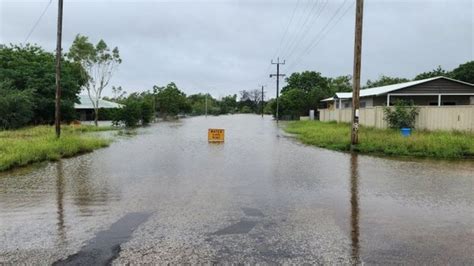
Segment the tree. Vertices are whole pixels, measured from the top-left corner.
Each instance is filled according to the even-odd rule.
[[[176,84],[172,82],[165,87],[155,87],[157,92],[156,97],[157,108],[160,112],[163,117],[165,118],[169,115],[175,116],[181,112],[185,113],[191,110],[191,108],[188,102],[185,94],[177,88]]]
[[[240,94],[240,99],[238,104],[239,106],[240,112],[241,112],[249,113],[249,109],[251,114],[252,112],[257,113],[259,110],[260,102],[262,97],[261,96],[261,90],[257,89],[253,89],[255,90],[243,90],[239,92]],[[242,109],[245,107],[245,110]]]
[[[238,106],[239,112],[244,113],[252,113],[254,110],[254,105],[250,91],[244,90],[240,91],[239,90],[240,98],[238,104]]]
[[[474,84],[474,61],[471,61],[460,65],[456,68],[450,73],[450,76],[455,79]]]
[[[308,101],[307,97],[308,93],[303,90],[295,88],[290,89],[285,91],[280,98],[280,114],[288,116],[292,119],[296,119],[301,115],[307,114],[308,108]]]
[[[269,100],[265,103],[264,112],[266,114],[271,114],[275,116],[274,110],[275,112],[276,108],[276,103],[275,99],[271,99]]]
[[[448,76],[449,74],[448,72],[441,68],[441,66],[436,67],[438,68],[431,70],[433,71],[425,72],[421,73],[417,75],[414,79],[415,80],[419,80],[431,78],[441,76]]]
[[[98,125],[99,105],[99,101],[102,95],[102,91],[106,88],[110,81],[114,72],[122,61],[117,46],[111,50],[103,40],[100,40],[95,46],[89,42],[88,37],[77,34],[67,56],[73,61],[79,63],[85,71],[82,73],[86,80],[87,80],[84,86],[93,105],[95,116],[94,122],[97,127]]]
[[[33,95],[32,91],[28,90],[24,90],[22,91],[14,89],[12,85],[6,82],[0,82],[0,129],[13,129],[25,126],[30,122],[34,115],[33,110]]]
[[[155,113],[153,106],[153,101],[154,95],[148,91],[140,93],[134,93],[130,94],[127,98],[120,99],[119,102],[124,106],[119,109],[114,111],[113,118],[113,123],[117,125],[118,124],[123,123],[127,127],[135,127],[140,124],[144,126],[149,124],[152,120]]]
[[[344,78],[339,78],[335,81],[333,81],[333,87],[330,86],[332,80],[323,76],[319,72],[311,71],[303,71],[305,72],[291,74],[286,80],[287,84],[282,90],[280,104],[280,115],[287,115],[295,118],[300,115],[306,115],[312,109],[317,109],[319,102],[323,99],[334,95],[334,89],[338,89],[344,85]],[[335,86],[336,83],[339,86]]]
[[[329,86],[330,91],[334,94],[334,93],[339,92],[351,92],[352,90],[352,76],[350,75],[344,75],[346,76],[341,76],[334,78],[328,78]]]
[[[112,86],[112,91],[113,95],[114,95],[112,100],[117,101],[124,98],[127,93],[125,90],[123,90],[121,86],[117,86],[119,87]]]
[[[190,107],[190,111],[191,115],[202,115],[206,113],[206,105],[207,107],[207,113],[213,115],[217,115],[221,114],[221,109],[218,101],[209,94],[204,94],[200,93],[198,94],[190,95],[187,99],[188,104]]]
[[[26,46],[8,45],[10,46],[0,45],[0,81],[8,83],[11,90],[20,91],[28,91],[31,96],[31,103],[33,114],[28,123],[40,124],[41,123],[54,123],[55,95],[55,57],[53,53],[44,51],[40,46],[26,44]],[[74,109],[74,103],[78,102],[78,95],[86,80],[81,76],[82,70],[81,65],[62,58],[61,81],[62,88],[61,111],[63,121],[70,121],[76,118],[76,113]]]
[[[373,81],[369,79],[364,87],[364,89],[366,88],[370,88],[384,86],[401,83],[406,82],[410,81],[409,80],[405,78],[393,77],[383,75],[379,77],[379,79]]]
[[[233,95],[229,95],[224,97],[218,102],[220,109],[221,114],[233,113],[236,112],[237,106],[237,95],[235,94]]]

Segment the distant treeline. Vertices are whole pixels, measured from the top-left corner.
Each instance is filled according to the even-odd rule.
[[[14,129],[29,125],[50,124],[54,123],[55,101],[55,56],[52,52],[48,52],[36,45],[29,44],[24,46],[14,45],[0,45],[0,129]],[[108,99],[125,105],[123,109],[117,110],[98,109],[99,117],[132,126],[149,123],[155,115],[165,118],[175,117],[180,114],[193,115],[203,115],[206,111],[206,97],[207,99],[207,114],[216,115],[241,112],[245,113],[260,112],[262,102],[260,94],[255,91],[241,91],[238,99],[236,94],[217,99],[202,93],[186,96],[173,82],[163,87],[155,86],[150,90],[139,93],[133,93],[127,96],[120,86],[112,88],[113,96]],[[79,102],[79,96],[90,78],[81,64],[73,60],[65,53],[62,57],[61,84],[62,91],[61,104],[62,122],[70,122],[79,118],[74,108],[74,104]]]
[[[160,117],[164,119],[172,119],[180,115],[188,115],[195,116],[207,114],[210,115],[218,115],[238,113],[261,113],[262,109],[266,104],[262,99],[261,91],[257,90],[249,91],[241,90],[239,99],[237,94],[225,96],[220,99],[216,99],[209,94],[198,93],[187,96],[184,92],[179,89],[175,83],[170,83],[164,87],[156,86],[149,90],[143,92],[127,94],[122,87],[112,87],[113,97],[104,97],[105,100],[116,102],[125,105],[121,110],[104,110],[102,114],[102,118],[114,120],[117,123],[123,123],[128,126],[135,126],[138,124],[146,124],[154,117]],[[267,108],[266,112],[271,113],[271,111]],[[133,118],[138,117],[138,119]]]
[[[17,128],[33,124],[52,124],[54,120],[55,100],[55,55],[35,45],[18,46],[14,45],[0,45],[0,129]],[[149,123],[156,116],[166,119],[180,115],[202,115],[206,113],[206,101],[208,115],[217,115],[233,113],[261,113],[263,106],[264,113],[276,115],[276,103],[274,99],[264,100],[259,89],[251,90],[242,90],[237,94],[230,95],[217,99],[208,94],[199,93],[187,96],[174,82],[164,86],[155,86],[145,92],[128,94],[120,87],[112,87],[113,96],[109,100],[123,104],[124,108],[117,110],[99,110],[99,117],[132,126]],[[282,88],[279,103],[279,115],[284,118],[297,118],[301,115],[307,115],[310,109],[317,109],[321,99],[333,96],[335,92],[352,91],[351,76],[325,77],[315,71],[305,71],[300,73],[293,73],[286,79],[287,85]],[[78,96],[91,79],[81,63],[73,58],[70,52],[62,57],[61,85],[62,89],[61,107],[62,121],[69,122],[78,118],[73,105],[79,102]],[[445,71],[441,67],[418,75],[413,79],[422,79],[442,75],[474,84],[474,60],[461,65],[451,71]],[[382,76],[377,80],[368,80],[364,88],[388,85],[409,80],[395,77]],[[106,47],[102,39],[97,45],[95,50]],[[88,41],[84,36],[77,36],[76,40]]]

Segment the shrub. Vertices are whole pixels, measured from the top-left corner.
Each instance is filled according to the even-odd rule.
[[[419,112],[418,108],[413,105],[413,102],[409,102],[400,100],[396,100],[394,107],[384,107],[384,114],[385,114],[384,118],[388,123],[390,128],[414,128],[416,118]]]
[[[155,114],[153,104],[145,99],[141,101],[141,119],[142,125],[147,125],[151,122],[152,122],[153,117]]]
[[[154,111],[153,104],[149,99],[132,94],[130,97],[121,102],[125,107],[115,110],[112,121],[114,125],[123,124],[127,127],[131,127],[132,128],[138,126],[139,124],[144,125],[148,125],[152,120],[155,113]]]
[[[0,83],[0,129],[13,129],[18,128],[24,126],[31,121],[34,115],[33,110],[33,104],[32,95],[31,91],[22,91],[14,89],[8,83],[2,82],[4,83]]]
[[[242,113],[251,113],[253,112],[251,108],[248,106],[243,106],[240,111]]]
[[[124,102],[124,106],[121,108],[116,110],[114,117],[112,121],[114,125],[118,125],[122,123],[127,127],[136,127],[140,121],[141,115],[141,103],[133,99],[128,99]]]

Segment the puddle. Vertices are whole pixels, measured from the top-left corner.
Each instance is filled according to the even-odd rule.
[[[130,239],[133,232],[137,229],[139,225],[145,222],[151,214],[147,213],[130,213],[127,214],[116,222],[107,230],[97,233],[95,238],[91,239],[78,253],[71,255],[64,260],[57,261],[52,265],[109,265],[118,255],[120,251],[120,245],[126,242]]]
[[[245,214],[245,215],[249,216],[258,217],[264,217],[264,215],[260,210],[253,208],[249,208],[245,207],[240,209],[242,209],[242,210]]]
[[[238,234],[245,234],[249,232],[254,228],[257,223],[256,221],[241,220],[239,222],[229,226],[223,229],[219,230],[212,234],[217,235]]]

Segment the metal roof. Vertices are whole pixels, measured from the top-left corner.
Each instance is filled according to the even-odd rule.
[[[79,98],[80,102],[78,105],[77,102],[74,106],[75,109],[94,109],[93,105],[88,95],[80,95]],[[123,105],[113,102],[100,99],[99,100],[99,108],[111,109],[124,107],[123,106]]]
[[[333,101],[334,99],[334,97],[331,97],[321,100],[321,102]]]
[[[435,77],[426,79],[407,82],[390,85],[365,89],[360,90],[360,97],[375,96],[383,95],[391,92],[409,87],[427,82],[434,80],[441,79],[445,79],[464,84],[471,86],[474,86],[474,84],[472,84],[442,76]],[[337,92],[334,98],[343,99],[347,99],[352,98],[352,92]],[[330,98],[322,100],[327,102]]]

